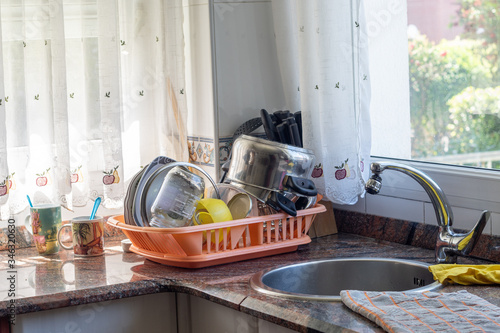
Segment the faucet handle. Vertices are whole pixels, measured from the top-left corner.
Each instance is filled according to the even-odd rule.
[[[482,232],[486,224],[490,218],[491,214],[489,211],[485,210],[482,213],[478,221],[471,231],[464,235],[464,237],[458,237],[457,248],[461,255],[466,255],[470,253],[473,249],[477,243]]]
[[[441,227],[436,247],[436,261],[439,263],[457,263],[457,255],[465,256],[469,254],[474,248],[477,243],[482,232],[491,215],[490,211],[484,210],[476,224],[468,233],[456,233],[449,227]]]

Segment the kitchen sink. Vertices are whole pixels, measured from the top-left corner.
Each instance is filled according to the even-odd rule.
[[[250,284],[255,290],[268,295],[296,299],[320,301],[340,301],[340,290],[385,291],[415,291],[420,292],[440,289],[442,285],[433,279],[433,275],[428,270],[428,264],[410,260],[378,258],[337,258],[304,262],[265,270],[257,273],[251,277]]]

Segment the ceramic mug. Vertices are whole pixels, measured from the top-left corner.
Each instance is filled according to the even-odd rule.
[[[77,256],[98,256],[104,254],[104,219],[101,217],[96,217],[91,221],[88,216],[81,216],[73,219],[67,224],[60,228],[57,235],[57,239],[61,247],[67,250],[73,249],[74,254]],[[71,228],[72,242],[72,246],[66,246],[61,241],[61,232],[65,227]]]
[[[59,249],[57,237],[58,231],[62,224],[61,212],[61,208],[59,205],[49,204],[43,204],[30,207],[30,215],[25,218],[25,225],[30,233],[32,233],[35,245],[39,254],[46,255],[57,253]]]

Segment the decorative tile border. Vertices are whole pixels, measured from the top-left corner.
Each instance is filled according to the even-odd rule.
[[[190,163],[199,165],[203,165],[213,167],[215,166],[215,153],[214,140],[211,138],[188,136],[187,139],[188,140],[189,158]]]
[[[228,161],[230,153],[232,148],[233,142],[232,136],[230,137],[220,137],[219,140],[219,157],[220,163],[221,165],[227,161]]]

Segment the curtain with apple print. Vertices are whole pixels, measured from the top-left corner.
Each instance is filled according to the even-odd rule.
[[[316,157],[315,166],[311,176],[320,192],[327,200],[340,204],[354,204],[364,193],[364,184],[369,171],[365,166],[369,165],[371,138],[369,115],[370,93],[370,77],[368,67],[368,47],[367,24],[363,10],[363,0],[310,0],[306,1],[272,0],[272,7],[279,62],[287,105],[283,107],[292,111],[302,110],[303,126],[303,146],[313,149]]]
[[[182,128],[186,117],[184,66],[183,13],[182,0],[123,0],[93,1],[25,0],[1,3],[0,84],[0,219],[4,220],[26,208],[28,194],[34,204],[59,203],[68,209],[86,205],[98,196],[103,197],[103,205],[108,208],[122,208],[126,188],[124,183],[156,156],[163,155],[180,160],[188,160],[187,139]]]

